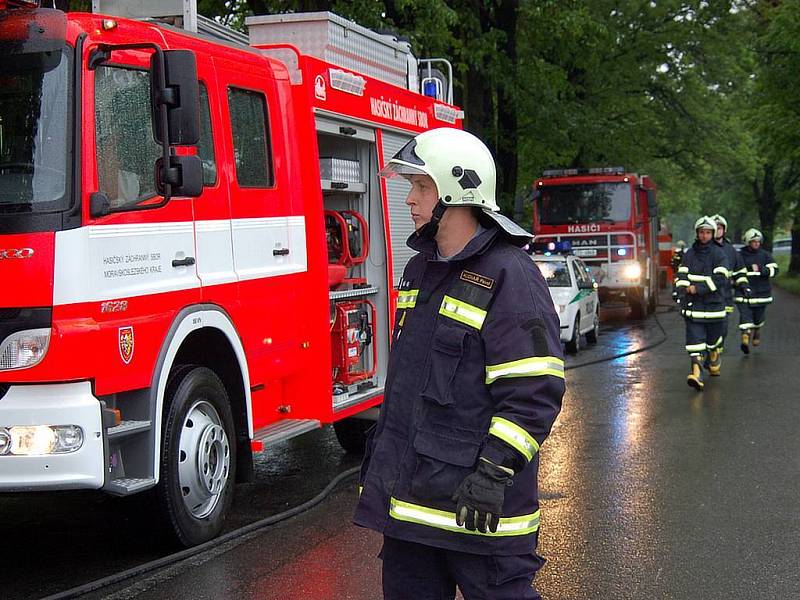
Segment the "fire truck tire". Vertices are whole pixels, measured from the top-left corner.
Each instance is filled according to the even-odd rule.
[[[596,344],[598,341],[600,325],[599,324],[599,309],[595,311],[592,330],[586,333],[586,340],[588,344]]]
[[[646,315],[647,306],[645,297],[645,291],[637,289],[627,297],[630,308],[630,316],[634,319],[643,319]]]
[[[350,417],[336,422],[333,425],[336,436],[339,443],[346,452],[353,454],[359,455],[364,453],[369,430],[375,423],[371,420]]]
[[[219,534],[233,499],[236,464],[236,436],[227,392],[218,376],[208,368],[184,364],[173,369],[166,388],[161,453],[160,477],[156,493],[168,536],[184,547],[191,547],[212,539]]]
[[[569,341],[566,342],[565,346],[568,353],[575,354],[579,353],[580,347],[580,341],[581,337],[580,330],[580,312],[576,316],[575,321],[573,327],[572,335]]]

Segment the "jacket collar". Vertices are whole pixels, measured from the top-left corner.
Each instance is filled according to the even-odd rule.
[[[483,253],[493,244],[499,233],[497,227],[493,227],[483,231],[471,239],[461,251],[449,259],[449,261],[462,261]],[[431,259],[436,255],[437,248],[435,240],[427,237],[423,238],[415,232],[409,236],[406,243],[412,249],[426,256],[426,258]]]

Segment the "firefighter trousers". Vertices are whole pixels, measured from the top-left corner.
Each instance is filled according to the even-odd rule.
[[[544,559],[534,553],[518,556],[503,556],[481,555],[452,551],[384,536],[384,545],[379,556],[383,562],[383,586],[384,600],[454,600],[457,585],[466,600],[542,600],[532,584],[535,573],[544,563]]]
[[[743,303],[739,305],[740,324],[739,326],[740,330],[755,329],[761,328],[765,321],[766,305],[755,305]]]
[[[723,343],[722,335],[725,323],[725,319],[704,320],[697,320],[690,318],[686,318],[686,350],[692,356],[699,356],[708,350],[719,348]]]

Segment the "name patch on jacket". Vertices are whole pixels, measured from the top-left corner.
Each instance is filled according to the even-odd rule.
[[[462,281],[468,282],[485,288],[491,290],[495,284],[494,280],[476,273],[464,270],[461,273],[459,277]]]

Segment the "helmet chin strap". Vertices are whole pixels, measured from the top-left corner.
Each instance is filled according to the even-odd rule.
[[[439,224],[448,206],[440,201],[433,209],[431,220],[420,228],[417,232],[418,237],[433,239],[438,232]]]

